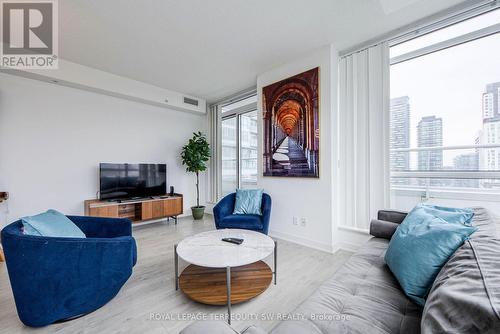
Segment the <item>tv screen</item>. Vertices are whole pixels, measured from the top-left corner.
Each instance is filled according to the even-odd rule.
[[[100,163],[100,199],[123,199],[141,197],[160,196],[166,194],[166,164],[132,164]]]

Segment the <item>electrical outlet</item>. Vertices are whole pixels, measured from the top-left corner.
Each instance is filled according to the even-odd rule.
[[[300,225],[303,227],[305,227],[307,223],[306,218],[302,217],[300,220]]]
[[[293,225],[298,225],[298,218],[295,216],[293,216]]]

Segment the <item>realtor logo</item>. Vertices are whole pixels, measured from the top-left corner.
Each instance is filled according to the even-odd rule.
[[[9,0],[0,0],[2,24],[1,25],[2,46],[1,51],[1,67],[24,69],[56,69],[58,64],[57,53],[57,4],[56,0],[33,1],[19,0],[15,1]]]

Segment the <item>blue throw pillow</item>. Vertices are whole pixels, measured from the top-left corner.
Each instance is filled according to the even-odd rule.
[[[420,212],[424,212],[434,216],[439,217],[448,222],[457,223],[461,223],[466,225],[471,226],[474,214],[472,209],[466,208],[458,208],[444,207],[435,205],[420,203],[422,204],[417,205],[414,209],[420,208]]]
[[[471,224],[473,213],[471,209],[458,209],[419,204],[411,211],[397,229],[390,241],[385,257],[385,261],[396,278],[407,296],[419,305],[423,306],[428,293],[435,279],[441,268],[453,254],[476,229]]]
[[[29,216],[21,218],[24,229],[24,234],[39,236],[58,237],[63,237],[86,238],[85,234],[68,218],[64,214],[52,209],[44,213],[33,216]]]
[[[263,189],[237,189],[236,193],[236,197],[234,210],[233,214],[251,214],[260,215],[262,214],[261,209]]]

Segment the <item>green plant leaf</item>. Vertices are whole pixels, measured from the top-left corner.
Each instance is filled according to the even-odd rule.
[[[193,133],[193,137],[189,139],[187,144],[182,148],[181,154],[182,164],[186,167],[186,171],[195,173],[198,172],[205,171],[207,168],[206,162],[210,160],[210,146],[205,136],[200,132],[196,132],[198,133]]]

